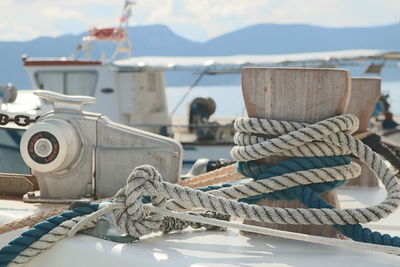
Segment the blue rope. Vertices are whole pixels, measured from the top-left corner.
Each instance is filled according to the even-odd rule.
[[[267,179],[279,175],[303,170],[316,169],[326,167],[331,167],[349,164],[351,161],[349,156],[332,156],[330,157],[319,157],[297,158],[281,162],[277,165],[269,167],[269,166],[255,162],[238,162],[237,167],[237,171],[245,176],[254,178],[256,180]],[[293,192],[297,192],[298,188],[305,187],[312,189],[315,193],[322,194],[332,190],[339,186],[346,184],[349,180],[342,180],[340,181],[335,181],[322,183],[318,183],[302,186],[293,187],[285,190],[281,190],[239,200],[253,205],[263,198],[267,198],[273,200],[283,199],[287,200],[298,199]]]
[[[0,267],[5,267],[16,257],[24,250],[43,236],[64,222],[72,219],[76,217],[92,213],[98,209],[99,203],[83,203],[85,204],[79,203],[79,206],[77,205],[70,210],[64,212],[59,215],[51,217],[46,220],[35,225],[30,229],[24,232],[18,237],[13,240],[6,246],[0,249]]]
[[[339,231],[344,235],[356,241],[375,244],[393,246],[400,247],[400,237],[397,236],[393,237],[387,234],[382,234],[378,232],[372,230],[368,228],[364,228],[361,224],[356,224],[354,225],[333,225],[334,228]],[[336,207],[331,205],[323,199],[315,192],[314,192],[309,188],[300,188],[294,192],[294,196],[305,205],[310,208],[328,208],[332,209]]]
[[[351,161],[349,156],[333,156],[329,157],[325,157],[293,158],[293,159],[281,162],[277,165],[269,167],[269,166],[252,162],[237,162],[237,171],[247,177],[251,177],[256,180],[267,179],[271,177],[297,171],[327,167],[331,167],[349,164]],[[296,199],[291,191],[304,186],[298,186],[289,189],[274,191],[276,192],[267,193],[238,200],[238,201],[253,204],[264,198],[268,198],[272,200],[285,199],[287,200]],[[304,187],[310,188],[319,194],[327,192],[339,186],[348,183],[347,179],[342,181],[336,181],[306,185]],[[207,191],[220,189],[224,187],[229,187],[233,185],[229,183],[218,185],[213,185],[205,187],[195,188],[205,192]]]
[[[282,162],[275,166],[271,167],[254,162],[239,162],[236,169],[242,174],[248,177],[251,177],[257,180],[262,179],[267,179],[274,176],[297,171],[316,168],[331,167],[350,163],[349,156],[336,156],[338,157],[302,158],[294,158],[290,160]],[[329,182],[304,186],[299,186],[266,194],[239,200],[252,204],[265,197],[273,200],[282,199],[297,199],[309,208],[336,208],[320,198],[320,194],[331,190],[345,182]],[[392,237],[387,234],[383,234],[364,227],[358,223],[353,225],[333,225],[333,227],[344,235],[356,241],[375,244],[400,247],[400,237]]]

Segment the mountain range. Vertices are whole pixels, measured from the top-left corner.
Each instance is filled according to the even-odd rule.
[[[132,56],[217,56],[241,54],[278,54],[329,51],[355,49],[367,49],[400,50],[400,24],[372,27],[331,28],[299,24],[258,24],[227,33],[204,42],[195,42],[178,35],[166,26],[160,25],[135,26],[128,29],[133,46]],[[57,37],[41,37],[28,41],[19,42],[15,41],[0,41],[0,85],[11,81],[19,88],[30,88],[29,80],[22,66],[21,55],[25,54],[31,57],[50,57],[69,56],[85,33],[77,35],[64,35]],[[98,57],[103,53],[110,54],[113,48],[108,44],[102,44],[95,47],[93,56]],[[176,85],[176,80],[172,77],[166,80],[169,85]]]

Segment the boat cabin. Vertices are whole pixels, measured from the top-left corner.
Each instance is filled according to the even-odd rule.
[[[142,129],[156,133],[160,133],[161,126],[169,124],[167,104],[165,93],[164,72],[155,70],[147,71],[127,71],[111,63],[104,63],[100,61],[84,60],[77,60],[64,58],[50,59],[30,59],[28,58],[24,60],[24,65],[27,70],[33,89],[40,89],[53,91],[64,94],[71,95],[80,95],[93,96],[97,99],[96,103],[89,105],[86,109],[95,112],[103,113],[114,121],[133,126],[140,126]]]

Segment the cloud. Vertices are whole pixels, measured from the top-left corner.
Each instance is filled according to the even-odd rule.
[[[160,23],[168,25],[174,30],[182,28],[186,29],[185,25],[192,25],[192,31],[207,33],[201,39],[206,39],[218,36],[218,35],[254,24],[261,23],[299,23],[335,27],[360,26],[381,25],[395,23],[399,21],[400,0],[326,0],[322,1],[316,0],[254,0],[250,1],[240,0],[165,0],[161,8],[158,0],[148,0],[140,1],[135,9],[140,13],[148,12],[146,16],[141,16],[134,20],[142,24]],[[190,37],[191,32],[186,30],[179,33]]]
[[[0,24],[0,36],[5,40],[23,40],[35,38],[41,34],[42,33],[33,27],[31,27],[24,25],[16,24],[11,22],[7,22],[7,23]],[[47,34],[50,35],[52,34]]]
[[[41,9],[40,15],[41,13],[41,18],[46,19],[52,19],[50,20],[57,19],[61,19],[59,20],[66,19],[76,19],[81,20],[85,17],[82,13],[72,9],[67,10],[63,9],[62,8],[57,6],[53,6],[53,7],[46,8],[42,10]]]
[[[400,1],[396,0],[297,0],[191,0],[136,0],[137,4],[133,9],[131,25],[164,24],[179,34],[195,40],[205,40],[236,29],[259,23],[302,23],[334,27],[379,25],[395,23],[400,21]],[[0,32],[0,40],[26,40],[37,37],[69,33],[79,33],[85,30],[90,26],[116,26],[124,0],[71,0],[65,1],[43,0],[0,0],[0,16],[4,26]]]
[[[71,0],[65,1],[43,0],[0,0],[0,16],[4,26],[0,32],[0,40],[29,40],[41,36],[56,36],[61,34],[72,33],[76,34],[84,31],[91,26],[95,25],[104,26],[114,25],[118,22],[118,18],[123,2],[116,6],[115,1],[105,0]]]

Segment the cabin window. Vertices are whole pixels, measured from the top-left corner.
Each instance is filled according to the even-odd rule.
[[[36,74],[36,80],[38,88],[41,89],[48,90],[60,93],[64,93],[64,84],[63,80],[65,75],[61,72],[39,72],[37,73]]]
[[[69,95],[83,95],[94,96],[97,80],[97,72],[93,71],[68,71],[64,72],[58,71],[40,71],[35,74],[35,76],[38,88],[41,89],[48,90]]]

